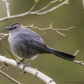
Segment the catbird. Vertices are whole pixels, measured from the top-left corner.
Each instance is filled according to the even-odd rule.
[[[72,61],[74,60],[75,56],[61,51],[54,49],[46,45],[45,43],[39,35],[31,30],[18,23],[15,23],[13,24],[9,27],[5,28],[5,29],[10,31],[10,35],[9,35],[8,39],[11,49],[15,56],[16,56],[18,57],[23,59],[21,60],[23,63],[24,60],[29,58],[29,61],[27,65],[25,66],[29,66],[30,62],[33,57],[35,57],[35,55],[45,53],[53,54],[64,59]]]

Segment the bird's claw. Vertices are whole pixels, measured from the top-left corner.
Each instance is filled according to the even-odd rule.
[[[23,65],[22,73],[24,73],[24,69],[27,67],[31,67],[28,65]]]

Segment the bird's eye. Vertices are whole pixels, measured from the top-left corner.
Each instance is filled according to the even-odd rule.
[[[13,28],[17,28],[15,25]]]

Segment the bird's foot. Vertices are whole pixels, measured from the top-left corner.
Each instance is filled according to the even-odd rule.
[[[17,66],[18,66],[22,63],[25,65],[26,64],[22,62],[24,61],[26,59],[22,59],[21,61],[16,60],[17,62]]]
[[[25,73],[24,70],[26,67],[30,67],[27,63],[27,65],[24,64],[22,71],[22,73]]]
[[[24,65],[23,70],[27,67],[31,67],[28,65]]]

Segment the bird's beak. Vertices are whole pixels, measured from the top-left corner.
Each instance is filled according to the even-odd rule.
[[[7,27],[3,29],[9,30],[13,29],[11,27]]]

